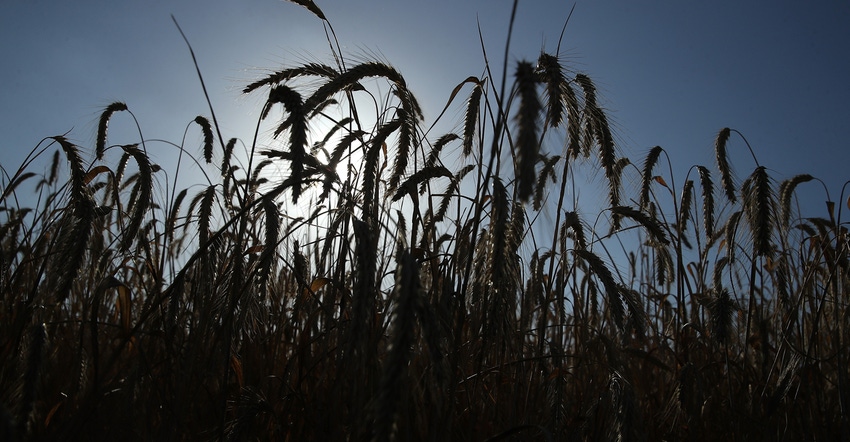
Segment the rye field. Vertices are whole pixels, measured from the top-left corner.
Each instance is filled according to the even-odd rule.
[[[342,50],[329,20],[314,2],[298,0],[327,31],[331,58],[275,68],[243,89],[264,99],[256,130],[237,139],[222,133],[211,105],[185,126],[204,142],[173,142],[181,157],[177,164],[155,164],[148,139],[112,140],[109,124],[136,125],[132,103],[115,102],[102,109],[93,146],[74,145],[68,133],[44,138],[21,165],[3,164],[0,180],[0,438],[7,440],[408,440],[412,441],[523,440],[832,440],[850,437],[848,290],[850,280],[845,194],[834,203],[825,188],[821,213],[800,213],[797,188],[821,189],[817,176],[803,174],[778,182],[759,162],[760,149],[734,128],[716,128],[713,163],[672,171],[669,152],[659,145],[638,158],[624,158],[593,80],[554,53],[529,54],[527,60],[482,66],[482,73],[445,86],[445,110],[437,119],[455,129],[437,134],[402,74],[387,61],[349,58]],[[189,169],[204,179],[182,189],[176,180]],[[751,152],[752,162],[731,166],[729,151]],[[579,198],[581,186],[600,187],[598,200]],[[272,143],[258,142],[262,133],[271,134]]]

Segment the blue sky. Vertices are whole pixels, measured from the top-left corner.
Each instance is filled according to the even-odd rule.
[[[850,2],[787,2],[578,1],[561,46],[573,68],[593,77],[615,127],[622,153],[639,163],[651,146],[660,145],[671,154],[679,186],[691,164],[713,165],[713,139],[719,129],[726,126],[741,130],[776,180],[807,172],[825,180],[835,201],[849,175],[850,154],[844,132],[850,120]],[[138,119],[146,137],[180,142],[187,125],[199,114],[209,114],[189,53],[170,18],[174,14],[194,47],[225,137],[250,140],[262,97],[241,95],[241,87],[268,71],[313,60],[330,61],[321,22],[300,6],[278,0],[210,1],[189,0],[109,1],[7,0],[0,5],[0,163],[11,173],[41,138],[71,131],[68,138],[91,150],[99,112],[112,101],[125,101]],[[480,21],[491,60],[499,65],[512,0],[361,1],[318,0],[348,53],[363,58],[376,54],[398,67],[425,107],[426,123],[438,114],[453,87],[469,75],[481,75],[483,64],[475,21]],[[536,58],[542,47],[553,50],[573,1],[520,1],[510,61]],[[729,155],[740,179],[755,167],[744,143],[733,137]],[[131,121],[118,115],[110,124],[112,143],[134,142]],[[176,152],[162,145],[151,153],[166,168]],[[815,210],[823,207],[823,190],[810,183]],[[187,146],[200,141],[198,130],[191,128]]]

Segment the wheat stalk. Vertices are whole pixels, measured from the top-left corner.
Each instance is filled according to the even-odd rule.
[[[661,225],[657,220],[638,210],[628,206],[616,206],[611,208],[611,212],[616,216],[627,218],[637,222],[646,229],[653,240],[664,245],[670,244],[665,232]]]
[[[744,212],[740,211],[736,211],[729,216],[723,229],[722,229],[725,236],[725,244],[727,251],[727,256],[731,264],[735,262],[735,251],[737,247],[736,235],[740,219]]]
[[[268,281],[276,255],[280,231],[280,217],[277,206],[272,199],[264,199],[261,206],[264,214],[265,226],[265,235],[263,244],[263,248],[258,261],[257,269],[260,287],[265,287]],[[305,273],[298,273],[302,276],[302,280],[307,278]],[[296,254],[298,253],[296,242]],[[264,294],[265,290],[260,291]],[[294,262],[299,263],[297,259]]]
[[[565,110],[563,90],[570,90],[569,85],[557,56],[545,53],[541,53],[539,57],[536,72],[542,82],[545,83],[547,98],[547,124],[551,127],[557,127],[563,122]]]
[[[790,221],[791,209],[791,199],[796,188],[800,184],[811,181],[815,178],[808,174],[800,174],[782,182],[779,188],[779,200],[780,214],[779,218],[783,226],[787,227]]]
[[[770,255],[772,251],[771,236],[775,222],[774,209],[775,205],[772,187],[764,166],[755,169],[752,175],[747,179],[742,187],[744,210],[752,232],[754,253],[760,256]]]
[[[2,192],[2,195],[0,195],[0,200],[5,200],[9,196],[14,194],[17,187],[25,181],[33,177],[38,176],[33,172],[26,172],[15,176]]]
[[[211,229],[212,208],[216,192],[215,193],[216,185],[210,185],[202,192],[197,195],[196,200],[200,200],[200,205],[198,221],[199,246],[204,246],[209,241]],[[194,204],[194,200],[190,207],[190,212]]]
[[[322,20],[327,21],[327,19],[321,9],[316,5],[314,1],[310,0],[287,0],[291,2],[302,6],[309,10],[312,13]]]
[[[364,78],[371,77],[383,77],[395,85],[397,91],[406,93],[407,89],[405,80],[397,70],[388,64],[377,62],[367,62],[351,68],[332,78],[316,90],[304,103],[304,107],[308,112],[314,109],[333,95],[355,85]],[[413,113],[416,118],[420,117],[421,112],[416,112],[420,107],[416,104],[412,103],[408,100],[415,100],[412,95],[405,93],[400,98],[408,101],[402,104],[408,111]]]
[[[733,203],[737,201],[732,169],[728,161],[728,155],[726,145],[731,133],[731,129],[727,127],[720,130],[715,141],[715,155],[718,168],[721,174],[721,184],[728,200]]]
[[[57,136],[51,138],[59,143],[64,152],[69,165],[71,174],[70,181],[71,202],[83,201],[88,195],[85,185],[85,170],[81,156],[79,151],[79,147],[71,143],[64,136]]]
[[[547,179],[551,179],[553,183],[557,182],[556,173],[554,167],[562,158],[559,156],[555,156],[551,158],[542,158],[543,166],[540,171],[535,187],[533,206],[534,210],[540,210],[544,200],[544,192]]]
[[[510,269],[510,264],[513,258],[509,238],[511,229],[510,214],[510,206],[506,189],[500,179],[494,178],[493,182],[492,207],[489,227],[490,231],[489,240],[484,242],[487,252],[486,272],[478,282],[483,287],[488,287],[489,297],[489,309],[485,312],[487,332],[498,337],[506,330],[500,326],[505,325],[506,317],[509,313],[508,306],[508,297],[512,295],[513,281]]]
[[[703,203],[703,224],[706,237],[712,237],[714,233],[714,198],[713,183],[708,169],[702,166],[697,167],[700,176],[701,192]]]
[[[586,236],[584,231],[584,227],[577,212],[572,211],[564,213],[564,220],[561,226],[561,238],[569,238],[568,232],[570,229],[573,233],[573,237],[575,241],[575,247],[580,250],[587,250],[587,245]],[[567,249],[566,244],[562,248]]]
[[[338,76],[339,72],[335,69],[326,65],[315,63],[309,63],[298,67],[283,70],[274,73],[262,79],[250,84],[243,89],[243,93],[249,93],[261,87],[271,85],[282,83],[294,78],[309,76],[325,77],[330,79]]]
[[[349,133],[342,137],[331,153],[328,166],[334,169],[338,166],[344,155],[348,151],[353,150],[352,145],[359,140],[362,144],[364,137],[368,134],[364,131],[360,130],[356,130]]]
[[[472,153],[472,149],[475,137],[482,94],[484,89],[483,82],[477,81],[469,97],[467,104],[464,121],[463,132],[463,155],[468,157]]]
[[[284,85],[280,85],[271,89],[261,118],[265,118],[271,106],[278,103],[283,104],[289,115],[274,131],[275,138],[285,130],[289,130],[290,174],[292,181],[292,197],[294,204],[300,196],[305,162],[307,141],[307,121],[306,110],[301,95],[294,90]]]
[[[441,222],[444,218],[449,208],[449,205],[452,199],[456,197],[460,187],[460,183],[467,174],[477,167],[474,165],[467,165],[459,171],[452,177],[450,182],[445,191],[444,191],[436,212],[432,218],[432,223],[435,224]]]
[[[617,162],[613,137],[605,114],[598,105],[595,86],[590,78],[583,74],[577,74],[575,79],[582,89],[584,93],[585,108],[584,113],[587,121],[586,125],[590,135],[595,141],[598,147],[598,156],[606,176],[608,188],[608,202],[612,207],[620,205],[620,172],[616,166]],[[619,230],[619,218],[615,216],[612,220],[612,230]]]
[[[377,184],[379,177],[378,162],[381,151],[386,148],[386,139],[394,132],[398,130],[402,123],[399,119],[394,119],[380,127],[370,141],[370,146],[365,154],[363,172],[363,181],[361,190],[363,197],[363,209],[364,219],[369,223],[373,223],[376,216],[377,207],[375,201],[377,197]]]
[[[411,114],[404,107],[396,109],[396,116],[401,122],[398,133],[398,140],[396,146],[395,162],[393,168],[392,174],[390,175],[389,186],[390,189],[397,189],[401,178],[404,174],[409,160],[410,150],[413,144],[413,138],[415,133],[417,120],[416,118],[411,118]]]
[[[654,248],[654,267],[656,271],[655,277],[658,284],[663,285],[672,281],[676,273],[670,250],[662,244],[655,241],[648,241],[646,246]]]
[[[588,264],[591,271],[601,281],[606,292],[606,296],[613,320],[620,330],[624,330],[624,310],[621,295],[620,285],[615,281],[611,272],[601,259],[597,255],[590,251],[582,249],[576,249],[574,253]]]
[[[148,157],[139,149],[137,145],[122,146],[125,153],[129,154],[136,162],[139,170],[138,176],[138,180],[134,187],[131,197],[128,207],[131,211],[129,223],[123,234],[122,245],[121,243],[122,250],[128,250],[131,246],[136,237],[145,215],[151,203],[151,199],[153,184],[153,176],[152,167]]]
[[[685,184],[682,193],[679,208],[680,219],[677,228],[681,237],[684,233],[690,220],[693,201],[693,191],[694,183],[692,179],[685,182]]]
[[[443,166],[432,166],[428,167],[425,167],[417,171],[413,174],[398,188],[391,201],[399,201],[405,194],[415,195],[418,186],[423,186],[431,179],[439,177],[443,177],[454,178],[454,176],[448,169]]]
[[[642,172],[641,189],[639,207],[646,208],[649,202],[650,188],[653,178],[652,172],[663,150],[660,146],[655,146],[650,150],[645,159]]]
[[[58,150],[54,152],[51,163],[50,170],[49,174],[46,180],[45,184],[49,185],[53,185],[57,182],[60,158],[60,153]],[[4,194],[6,193],[4,190]]]
[[[207,164],[212,163],[213,145],[214,140],[210,123],[208,119],[202,116],[197,116],[193,121],[201,127],[204,139],[203,150],[203,157]]]
[[[96,159],[101,160],[105,151],[108,126],[108,123],[113,113],[128,110],[127,105],[122,102],[113,102],[103,111],[99,119],[96,140]]]
[[[455,133],[448,133],[439,137],[433,144],[431,150],[428,155],[425,161],[425,167],[437,165],[441,153],[445,146],[452,141],[460,139],[460,136]]]
[[[69,295],[75,280],[82,266],[95,215],[95,208],[88,189],[85,184],[85,173],[78,147],[69,142],[64,137],[58,136],[51,138],[59,143],[65,153],[70,165],[71,175],[70,203],[72,207],[72,212],[66,214],[66,220],[71,227],[64,231],[64,237],[61,243],[61,249],[56,259],[57,266],[60,270],[56,291],[56,298],[59,304],[63,303]]]
[[[737,309],[736,304],[731,298],[727,289],[718,285],[713,289],[714,295],[709,304],[709,310],[711,321],[711,326],[712,336],[718,343],[725,343],[731,335],[732,329],[732,315]]]

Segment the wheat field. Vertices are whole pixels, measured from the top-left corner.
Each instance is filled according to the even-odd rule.
[[[715,134],[715,163],[674,172],[665,148],[657,146],[636,160],[623,157],[593,81],[552,53],[484,69],[484,73],[446,86],[447,108],[460,110],[452,132],[434,134],[404,76],[387,61],[347,59],[323,10],[310,0],[299,0],[328,31],[331,58],[278,69],[244,87],[244,93],[265,97],[257,127],[274,137],[268,147],[256,137],[223,138],[213,109],[186,123],[204,142],[176,144],[182,159],[172,171],[152,162],[144,139],[114,142],[107,129],[114,118],[133,123],[132,103],[112,102],[100,115],[94,146],[77,146],[65,134],[44,138],[20,167],[4,165],[0,203],[0,407],[3,440],[832,440],[850,437],[847,328],[848,236],[841,205],[828,200],[823,214],[799,214],[794,193],[799,186],[818,186],[818,178],[806,174],[776,183],[742,132],[723,127]],[[576,189],[588,175],[603,184],[602,201],[578,201]],[[181,168],[202,170],[206,181],[180,190],[174,184]],[[749,151],[754,159],[737,175],[729,161],[729,150]]]

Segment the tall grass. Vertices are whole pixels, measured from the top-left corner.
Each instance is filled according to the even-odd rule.
[[[328,26],[334,62],[283,68],[247,86],[245,92],[267,96],[258,125],[274,134],[271,147],[251,138],[241,163],[236,139],[222,140],[216,121],[201,116],[186,124],[200,127],[203,145],[180,144],[181,163],[192,161],[210,177],[205,185],[182,190],[155,187],[165,172],[149,159],[143,139],[115,145],[106,132],[110,117],[133,106],[115,102],[102,113],[90,163],[85,150],[61,135],[43,139],[23,165],[3,179],[0,268],[0,398],[3,433],[9,439],[254,440],[607,440],[830,439],[847,434],[847,229],[830,201],[827,217],[802,217],[793,210],[794,190],[815,178],[804,174],[777,184],[757,162],[751,175],[736,181],[727,152],[749,146],[739,132],[724,127],[716,136],[716,171],[702,164],[676,176],[661,146],[637,162],[621,157],[591,78],[570,69],[554,52],[503,69],[504,87],[487,64],[487,76],[463,79],[448,95],[449,106],[462,106],[459,132],[426,137],[419,105],[400,72],[384,61],[353,62],[343,56],[325,14],[311,1],[299,1]],[[601,170],[608,195],[603,207],[571,197],[582,171]],[[440,160],[449,149],[462,152],[454,171]],[[48,174],[29,171],[53,152]],[[18,197],[34,183],[35,198]]]

